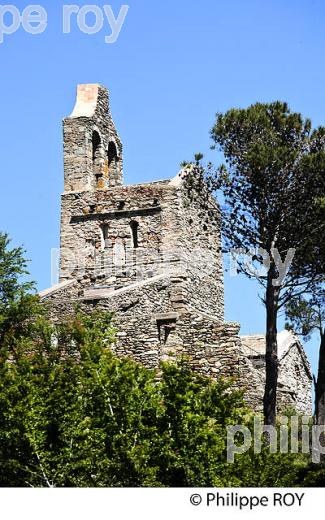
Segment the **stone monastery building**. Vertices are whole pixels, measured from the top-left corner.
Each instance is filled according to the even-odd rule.
[[[56,319],[71,311],[77,303],[87,311],[97,308],[113,311],[115,324],[118,331],[114,350],[118,355],[129,356],[149,367],[157,367],[161,361],[185,354],[198,372],[213,378],[222,376],[234,378],[238,387],[244,390],[247,402],[256,409],[261,409],[264,387],[265,336],[239,337],[239,324],[224,322],[224,290],[220,230],[220,214],[217,203],[213,198],[210,202],[211,209],[207,210],[200,193],[190,200],[185,186],[186,170],[169,180],[133,185],[123,185],[123,162],[122,145],[111,116],[108,91],[100,85],[79,85],[76,104],[71,115],[64,120],[64,192],[62,196],[60,260],[60,284],[40,293],[42,300],[49,303],[52,316]],[[302,413],[311,414],[311,392],[312,378],[309,364],[299,340],[291,333],[284,331],[279,334],[279,406],[292,406]]]

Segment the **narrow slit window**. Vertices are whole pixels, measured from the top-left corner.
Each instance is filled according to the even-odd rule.
[[[108,162],[108,169],[109,175],[115,178],[117,174],[118,170],[118,155],[116,146],[114,142],[110,142],[108,146],[107,156]]]
[[[101,226],[101,247],[103,251],[109,247],[109,239],[108,235],[109,231],[109,227],[108,224],[105,224]]]
[[[138,235],[139,223],[135,221],[131,221],[130,226],[131,230],[132,244],[133,248],[138,248],[139,244],[138,239]]]
[[[93,167],[93,171],[96,177],[100,177],[101,173],[101,139],[99,133],[96,131],[93,132],[92,141],[92,155]]]

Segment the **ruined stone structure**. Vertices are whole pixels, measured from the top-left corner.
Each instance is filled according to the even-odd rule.
[[[134,185],[123,185],[123,168],[122,145],[111,116],[107,89],[97,85],[80,85],[78,89],[76,105],[70,117],[64,119],[64,192],[62,196],[60,284],[41,293],[42,299],[50,304],[52,316],[57,319],[71,312],[76,302],[87,311],[97,308],[113,311],[118,333],[114,349],[117,354],[130,356],[149,367],[157,367],[161,361],[181,355],[187,355],[197,371],[211,377],[233,377],[238,388],[244,389],[247,402],[257,409],[261,409],[263,392],[265,339],[259,336],[240,339],[238,323],[224,323],[224,299],[219,210],[216,201],[211,198],[208,211],[201,191],[189,199],[186,186],[187,171],[181,171],[174,179]],[[281,349],[279,393],[282,406],[292,405],[302,413],[311,413],[311,376],[308,361],[297,338],[289,334],[280,338]]]

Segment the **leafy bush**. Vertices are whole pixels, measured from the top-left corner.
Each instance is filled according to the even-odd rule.
[[[295,477],[296,469],[291,456],[269,455],[265,447],[260,455],[255,455],[252,451],[237,457],[233,465],[226,462],[226,426],[236,424],[248,424],[249,416],[241,395],[224,382],[213,382],[192,372],[185,359],[177,364],[163,364],[159,375],[128,359],[116,358],[109,349],[114,337],[110,314],[96,314],[86,316],[79,314],[59,327],[51,324],[42,316],[38,316],[29,327],[27,335],[15,342],[15,348],[2,349],[0,364],[0,486],[226,486],[291,485]]]

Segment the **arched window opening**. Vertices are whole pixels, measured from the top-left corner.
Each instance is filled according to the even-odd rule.
[[[138,235],[139,223],[136,221],[131,221],[130,224],[131,231],[132,243],[133,248],[138,248]]]
[[[109,175],[113,176],[111,177],[116,177],[118,172],[118,157],[117,150],[116,146],[114,142],[110,142],[108,146],[108,150],[107,154],[108,158],[108,169]]]
[[[101,249],[104,250],[108,248],[109,246],[109,239],[108,235],[109,231],[109,227],[108,224],[103,224],[101,227]]]
[[[96,131],[93,132],[92,141],[92,155],[93,167],[93,171],[96,176],[96,177],[100,177],[102,173],[101,170],[101,139],[99,133]]]

